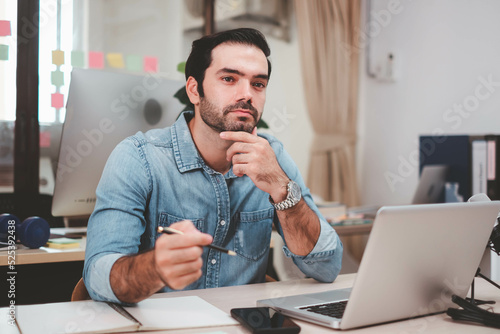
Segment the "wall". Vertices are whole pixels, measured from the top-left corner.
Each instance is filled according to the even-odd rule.
[[[132,0],[110,0],[106,1],[89,1],[88,36],[88,51],[100,51],[105,53],[118,52],[124,55],[154,56],[158,58],[158,65],[160,74],[171,79],[183,80],[183,76],[176,71],[177,64],[182,60],[182,14],[182,2],[178,0],[165,1],[161,0],[144,0],[139,2]],[[86,44],[84,40],[79,43]]]
[[[418,135],[435,133],[458,134],[500,132],[500,44],[498,36],[500,25],[498,18],[500,2],[493,0],[392,1],[388,0],[373,0],[370,13],[371,25],[363,27],[364,36],[372,36],[371,44],[360,44],[363,57],[360,83],[359,166],[360,184],[363,204],[401,204],[410,203],[418,181]],[[380,81],[367,75],[366,53],[370,55],[369,69],[373,72],[385,60],[388,52],[394,52],[395,70],[400,76],[395,82]]]
[[[373,0],[370,12],[364,14],[371,17],[371,26],[365,25],[362,31],[371,38],[371,44],[359,43],[363,57],[360,81],[360,111],[358,161],[358,170],[363,204],[406,204],[411,202],[418,178],[418,135],[423,134],[442,133],[449,134],[500,133],[500,44],[498,34],[500,30],[500,1],[490,0],[391,1],[387,0]],[[368,70],[373,73],[383,64],[389,52],[394,52],[395,70],[399,77],[395,82],[374,79],[368,75]],[[492,255],[492,279],[500,279],[500,257]],[[370,61],[365,63],[367,53]]]

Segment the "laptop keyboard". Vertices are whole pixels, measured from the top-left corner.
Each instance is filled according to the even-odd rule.
[[[347,304],[347,300],[346,300],[344,301],[343,301],[328,303],[317,305],[301,307],[300,309],[312,312],[331,317],[336,318],[342,318],[344,312]]]

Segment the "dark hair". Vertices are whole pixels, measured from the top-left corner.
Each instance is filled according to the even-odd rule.
[[[186,80],[191,76],[198,82],[198,91],[200,97],[204,97],[203,87],[202,85],[205,75],[206,70],[210,65],[212,61],[212,50],[219,45],[223,43],[231,43],[253,45],[261,49],[267,59],[268,67],[268,75],[270,78],[271,70],[271,64],[268,58],[270,55],[270,49],[264,36],[260,31],[249,28],[240,28],[221,32],[203,37],[193,42],[191,52],[186,62],[185,71]]]

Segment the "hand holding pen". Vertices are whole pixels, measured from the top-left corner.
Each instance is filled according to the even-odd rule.
[[[177,235],[161,235],[157,238],[154,249],[154,255],[155,267],[160,279],[163,281],[164,285],[176,290],[184,288],[197,280],[201,277],[202,273],[203,259],[202,261],[203,247],[209,245],[213,240],[211,235],[200,232],[191,221],[186,220],[172,224],[171,227],[184,233]]]
[[[156,230],[160,233],[171,234],[178,234],[183,235],[184,233],[183,232],[170,227],[163,227],[159,226]],[[210,245],[206,245],[206,247],[225,253],[232,256],[236,256],[238,254],[237,253],[231,250],[229,250],[213,244],[208,244]]]
[[[164,284],[173,289],[182,289],[199,279],[202,274],[201,269],[203,265],[202,255],[204,246],[209,246],[214,239],[209,235],[201,232],[195,227],[191,221],[182,221],[173,224],[169,227],[176,231],[167,232],[162,229],[161,234],[173,233],[169,236],[165,235],[160,236],[156,241],[155,248],[155,266]]]

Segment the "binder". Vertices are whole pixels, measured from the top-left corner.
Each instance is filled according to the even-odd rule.
[[[488,156],[487,143],[484,137],[475,136],[471,138],[471,181],[472,191],[471,195],[482,193],[487,193],[487,175]]]
[[[487,193],[488,197],[492,200],[500,200],[500,161],[498,160],[500,157],[500,135],[486,135],[485,138],[487,145],[487,172],[486,170],[487,178]]]
[[[445,164],[450,167],[446,181],[458,184],[458,194],[466,200],[476,193],[486,193],[491,200],[500,200],[500,135],[494,134],[489,134],[485,135],[463,135],[419,136],[420,161],[419,166],[420,172],[425,165]]]
[[[449,170],[447,175],[446,182],[458,183],[458,194],[462,196],[465,201],[471,196],[471,171],[470,160],[471,154],[470,143],[470,139],[468,135],[452,135],[430,136],[423,135],[419,137],[419,150],[420,156],[419,169],[420,173],[425,165],[449,165]]]

